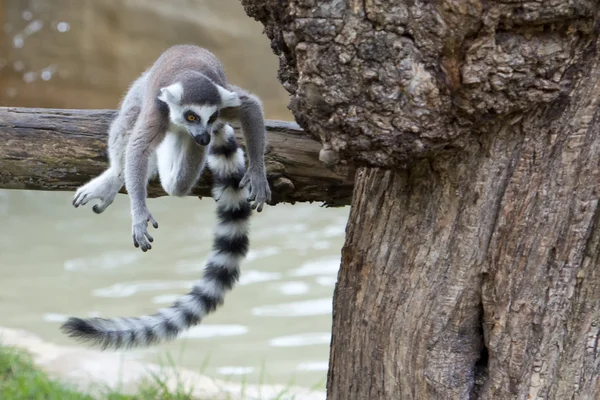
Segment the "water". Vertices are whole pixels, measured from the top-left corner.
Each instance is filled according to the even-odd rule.
[[[59,326],[68,316],[135,316],[154,312],[158,308],[167,306],[199,277],[211,245],[215,206],[212,200],[165,198],[149,200],[149,207],[161,226],[158,230],[149,229],[156,241],[148,254],[132,247],[128,198],[122,195],[100,216],[94,214],[89,206],[75,210],[70,204],[73,193],[12,191],[0,190],[0,325],[30,330],[44,339],[64,345],[77,344],[60,333]],[[286,107],[290,97],[277,80],[278,61],[260,23],[247,16],[238,0],[206,2],[173,1],[139,0],[124,2],[15,0],[6,4],[7,21],[0,29],[0,34],[12,45],[8,54],[0,57],[0,69],[5,87],[0,90],[1,105],[71,108],[115,108],[128,86],[168,44],[193,43],[210,48],[222,61],[231,81],[261,96],[268,119],[292,119]],[[243,265],[240,284],[227,296],[224,307],[175,342],[148,350],[127,353],[144,360],[164,362],[164,352],[169,352],[177,364],[196,370],[205,364],[204,373],[223,379],[244,380],[257,383],[264,371],[266,383],[289,383],[311,386],[325,380],[330,337],[332,292],[336,280],[348,209],[323,209],[318,204],[268,207],[252,219],[251,252]],[[156,26],[164,26],[158,38]]]
[[[167,306],[179,295],[183,294],[200,275],[211,244],[215,205],[212,199],[161,197],[147,202],[161,228],[150,231],[155,240],[152,250],[147,253],[133,247],[130,237],[129,200],[121,194],[103,215],[94,214],[89,205],[75,210],[70,204],[73,192],[0,191],[0,317],[4,326],[26,329],[45,339],[64,345],[79,345],[59,332],[60,323],[68,316],[136,316],[154,312],[158,308]],[[293,383],[308,387],[325,381],[327,369],[331,323],[332,295],[340,260],[340,254],[349,209],[321,209],[317,203],[268,207],[260,214],[254,213],[251,226],[251,251],[243,265],[240,283],[227,297],[223,307],[172,343],[129,353],[138,358],[155,362],[166,362],[167,351],[176,363],[221,379],[259,383]]]

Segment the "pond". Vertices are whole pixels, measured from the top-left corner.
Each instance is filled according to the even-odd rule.
[[[100,316],[104,317],[145,315],[170,304],[200,277],[211,246],[215,207],[213,199],[163,197],[149,200],[149,208],[159,223],[159,230],[149,229],[155,240],[152,250],[146,253],[133,247],[130,236],[129,200],[125,195],[119,195],[111,207],[101,215],[93,214],[90,205],[77,209],[71,206],[72,192],[0,191],[0,217],[2,221],[0,237],[0,317],[4,326],[25,329],[57,344],[78,345],[59,331],[60,324],[69,316]],[[226,298],[224,306],[173,342],[149,349],[130,351],[130,355],[143,360],[166,363],[166,353],[177,364],[225,380],[287,384],[291,383],[308,387],[324,383],[327,373],[333,289],[337,276],[349,208],[327,209],[314,204],[268,206],[262,213],[254,213],[251,222],[251,251],[243,264],[240,282]]]

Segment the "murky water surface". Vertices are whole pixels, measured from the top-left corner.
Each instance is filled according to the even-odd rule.
[[[26,329],[56,343],[70,345],[75,343],[59,332],[60,323],[68,316],[135,316],[154,312],[158,308],[168,306],[200,277],[211,245],[215,203],[211,198],[162,198],[149,200],[149,206],[161,228],[150,231],[155,239],[152,250],[146,253],[134,248],[130,238],[129,200],[122,194],[103,215],[95,215],[89,206],[75,210],[70,204],[72,192],[36,192],[0,190],[0,317],[4,326]],[[251,229],[251,251],[243,265],[240,283],[226,298],[225,305],[174,342],[151,349],[134,351],[136,358],[164,362],[167,352],[177,364],[223,379],[244,380],[249,382],[288,383],[310,386],[325,381],[328,362],[333,288],[336,280],[349,208],[339,209],[321,209],[317,203],[268,207],[260,214],[253,214]]]

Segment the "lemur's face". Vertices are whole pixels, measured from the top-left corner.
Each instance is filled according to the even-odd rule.
[[[210,105],[184,105],[179,107],[180,108],[177,120],[177,122],[173,121],[179,125],[186,128],[189,133],[199,145],[205,146],[210,143],[212,134],[212,128],[219,116],[219,112],[216,106]]]
[[[169,106],[169,117],[172,123],[186,130],[199,145],[206,146],[211,142],[212,130],[219,117],[219,108],[234,107],[240,106],[241,102],[237,94],[229,91],[209,81],[196,80],[186,83],[186,93],[184,93],[184,85],[179,82],[161,89],[158,98]]]

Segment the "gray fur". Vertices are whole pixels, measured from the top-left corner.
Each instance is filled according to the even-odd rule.
[[[204,104],[219,105],[221,102],[220,94],[213,81],[209,79],[206,75],[196,71],[188,71],[183,72],[178,79],[182,84],[185,89],[181,100],[181,104]]]
[[[266,170],[264,162],[265,136],[257,133],[260,132],[265,132],[265,128],[262,105],[258,97],[237,86],[230,85],[229,89],[237,93],[241,101],[241,106],[234,108],[225,108],[221,114],[223,119],[233,120],[237,120],[241,123],[242,130],[246,144],[249,161],[248,172],[242,180],[241,185],[250,184],[250,199],[256,201],[253,205],[253,210],[258,203],[257,211],[262,212],[263,203],[271,201],[271,194],[266,177]]]
[[[258,97],[239,87],[229,84],[220,61],[206,49],[191,45],[178,45],[166,50],[149,69],[142,74],[131,86],[123,100],[118,115],[110,127],[108,143],[110,167],[105,172],[77,190],[73,202],[74,207],[87,204],[90,200],[99,199],[100,203],[92,208],[97,213],[101,213],[112,203],[119,190],[125,185],[130,198],[133,243],[144,251],[151,249],[152,236],[148,232],[147,223],[151,222],[158,229],[158,224],[147,207],[147,181],[158,172],[163,187],[169,195],[184,196],[188,194],[200,176],[204,167],[206,148],[197,145],[194,141],[204,144],[210,139],[211,129],[217,122],[209,123],[208,113],[193,124],[183,118],[182,113],[187,110],[212,112],[214,105],[216,109],[217,121],[226,122],[237,121],[241,124],[247,148],[249,166],[240,183],[240,187],[248,186],[250,190],[248,201],[252,202],[252,208],[260,212],[265,202],[271,202],[271,193],[267,179],[264,161],[265,139],[265,127],[262,105]]]

